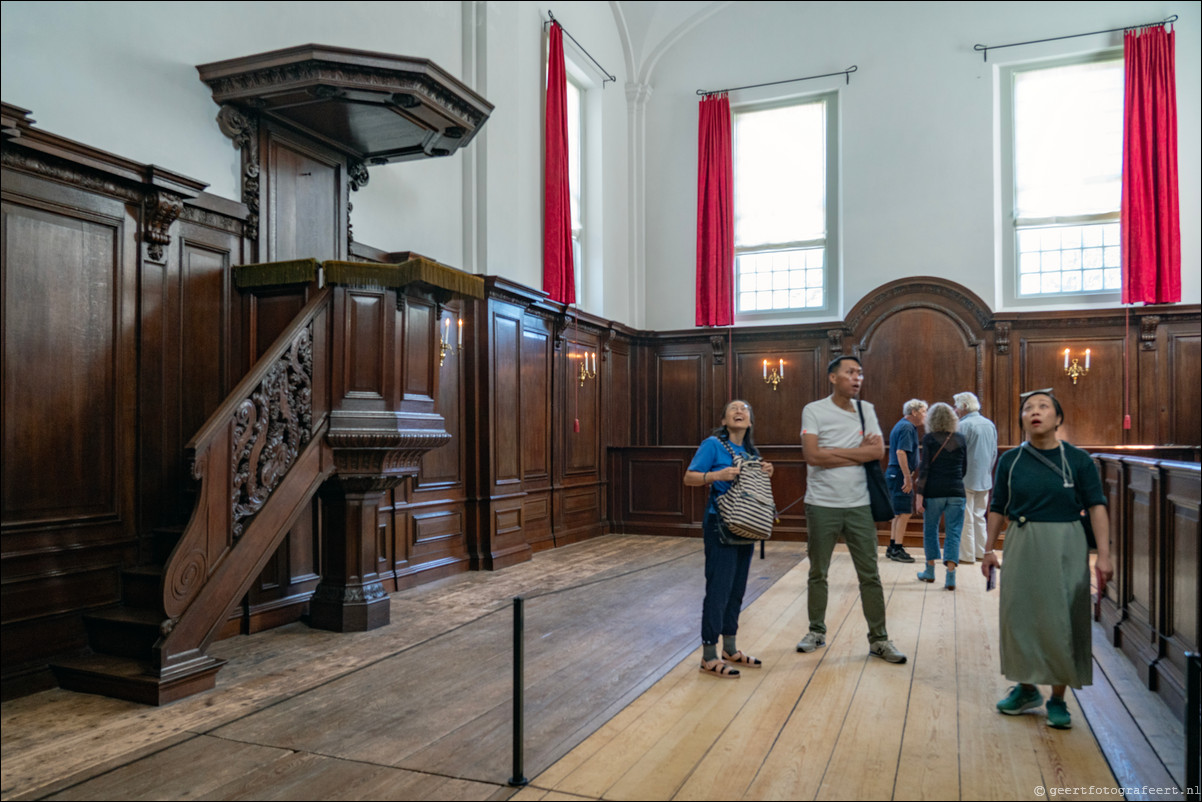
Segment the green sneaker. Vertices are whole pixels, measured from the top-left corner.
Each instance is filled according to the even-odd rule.
[[[1058,729],[1070,729],[1072,725],[1071,720],[1071,716],[1067,708],[1066,701],[1062,698],[1054,696],[1049,698],[1046,706],[1047,720],[1048,726]]]
[[[1010,715],[1018,715],[1029,709],[1040,706],[1044,700],[1037,687],[1018,684],[1011,688],[1006,698],[995,704],[1000,713]]]

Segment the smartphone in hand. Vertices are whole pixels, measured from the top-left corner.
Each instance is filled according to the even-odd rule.
[[[996,587],[997,577],[997,571],[998,569],[996,565],[991,565],[989,571],[986,588],[987,592],[992,590]]]

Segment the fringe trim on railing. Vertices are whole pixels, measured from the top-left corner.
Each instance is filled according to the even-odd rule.
[[[468,297],[482,299],[486,296],[483,277],[446,266],[420,256],[415,256],[400,264],[384,264],[364,262],[332,261],[323,262],[326,283],[330,285],[342,285],[384,288],[399,288],[414,283],[421,283]]]
[[[243,265],[233,268],[235,285],[241,289],[264,286],[311,283],[316,277],[319,266],[317,259],[305,259]]]

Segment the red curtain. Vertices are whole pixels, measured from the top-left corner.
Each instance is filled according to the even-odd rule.
[[[696,307],[696,326],[727,326],[733,324],[733,276],[734,254],[733,189],[731,117],[728,97],[724,94],[719,96],[706,96],[699,105]]]
[[[1181,301],[1179,194],[1178,189],[1174,33],[1160,26],[1137,31],[1127,31],[1124,37],[1125,67],[1125,108],[1121,219],[1123,276],[1122,303],[1167,303]]]
[[[543,288],[555,302],[575,304],[574,272],[571,227],[566,89],[562,27],[556,22],[551,22],[550,32],[545,111],[544,216],[544,275]]]

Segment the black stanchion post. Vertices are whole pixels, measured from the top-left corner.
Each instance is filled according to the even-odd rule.
[[[511,786],[520,787],[528,785],[528,781],[523,772],[524,690],[524,623],[523,598],[519,596],[514,598],[513,687],[513,774],[507,783]]]
[[[1187,800],[1202,800],[1202,789],[1198,787],[1202,782],[1202,654],[1195,652],[1187,652],[1186,700],[1185,779]]]

